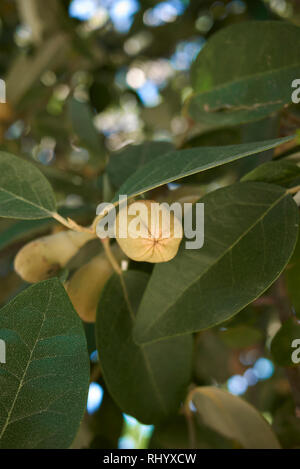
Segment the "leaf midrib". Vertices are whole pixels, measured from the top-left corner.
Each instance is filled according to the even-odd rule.
[[[8,194],[14,198],[19,200],[28,205],[30,205],[43,211],[49,215],[52,216],[53,212],[45,208],[41,205],[38,205],[33,202],[10,191],[1,187],[0,188],[0,192],[4,192],[4,193]]]
[[[283,67],[275,68],[271,70],[268,70],[264,72],[261,72],[253,74],[245,75],[238,79],[230,81],[230,80],[227,81],[223,83],[202,91],[197,91],[190,97],[192,98],[196,97],[196,96],[211,92],[222,90],[222,89],[232,85],[234,86],[245,81],[255,78],[259,78],[261,77],[267,79],[268,75],[276,73],[295,68],[296,67],[300,67],[300,61],[297,63],[293,64]]]
[[[1,440],[5,433],[8,426],[9,426],[11,417],[16,404],[20,393],[26,378],[27,372],[29,367],[32,362],[32,357],[34,353],[36,347],[40,339],[41,332],[43,327],[46,320],[46,316],[52,297],[52,293],[50,292],[48,300],[40,327],[34,344],[31,351],[25,368],[22,376],[19,382],[18,388],[17,388],[15,397],[12,403],[5,422],[1,432],[0,435],[0,440]]]

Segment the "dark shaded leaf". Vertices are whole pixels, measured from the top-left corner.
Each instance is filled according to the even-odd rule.
[[[211,124],[228,125],[243,123],[262,118],[278,110],[286,104],[291,102],[293,90],[291,84],[300,71],[300,39],[299,28],[287,23],[276,21],[253,21],[234,24],[217,32],[207,43],[201,51],[193,67],[193,85],[196,95],[191,98],[189,105],[190,114],[195,120],[204,121]],[[286,51],[283,55],[282,48]]]
[[[257,410],[246,401],[237,396],[235,396],[226,391],[213,387],[198,387],[193,393],[192,401],[196,408],[197,412],[204,424],[228,438],[237,441],[246,449],[280,449],[279,443],[270,426]]]
[[[293,366],[300,365],[300,321],[298,321],[292,317],[286,321],[285,321],[273,339],[271,345],[271,352],[274,358],[277,363],[282,366]]]
[[[157,142],[146,142],[139,145],[128,145],[123,149],[116,153],[111,155],[107,166],[107,170],[110,180],[115,188],[119,188],[136,170],[148,163],[153,161],[156,158],[172,150],[173,149],[173,145],[167,142]]]
[[[89,361],[83,327],[61,283],[55,278],[32,286],[20,294],[0,311],[0,338],[5,341],[7,348],[6,363],[0,365],[0,448],[69,448],[76,434],[86,405],[89,376]]]
[[[184,394],[190,378],[192,353],[192,336],[179,337],[148,346],[137,346],[132,340],[132,329],[134,321],[134,315],[149,278],[146,273],[130,271],[123,273],[127,292],[125,296],[119,276],[113,276],[108,282],[101,296],[97,316],[96,329],[97,345],[101,366],[106,384],[111,394],[120,407],[122,411],[135,417],[144,423],[152,424],[164,419],[176,411]]]

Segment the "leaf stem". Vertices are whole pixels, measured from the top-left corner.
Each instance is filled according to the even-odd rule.
[[[103,238],[105,239],[101,239],[103,247],[105,251],[107,257],[116,273],[119,275],[122,275],[122,271],[120,266],[115,257],[110,247],[110,238]]]
[[[188,430],[189,437],[189,441],[190,449],[194,449],[197,448],[196,438],[196,434],[194,422],[194,417],[192,412],[189,408],[184,414],[186,419]]]
[[[73,220],[70,218],[66,219],[56,212],[54,212],[53,214],[52,212],[52,217],[57,221],[69,229],[75,231],[80,232],[95,233],[95,232],[92,227],[85,227],[78,224]]]
[[[116,273],[119,275],[120,281],[124,295],[124,297],[128,307],[132,321],[135,321],[135,314],[131,305],[125,281],[123,275],[122,270],[113,253],[110,247],[110,240],[109,238],[105,238],[101,240],[107,257]]]
[[[288,188],[286,192],[289,194],[295,194],[299,192],[300,190],[300,185],[298,185],[293,187],[289,189]]]
[[[135,321],[135,314],[132,307],[129,297],[122,271],[122,270],[117,261],[110,247],[110,240],[109,238],[105,238],[101,240],[106,254],[111,264],[115,271],[119,276],[120,277],[120,281],[124,295],[125,300],[127,304],[130,315],[133,322]]]
[[[189,440],[190,449],[194,449],[197,448],[197,442],[196,431],[193,412],[192,411],[190,407],[190,403],[192,400],[193,394],[196,388],[197,387],[193,387],[189,392],[186,398],[183,408],[183,413],[185,417],[187,425],[188,430]]]

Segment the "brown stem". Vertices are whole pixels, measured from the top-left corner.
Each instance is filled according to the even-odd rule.
[[[293,316],[290,304],[287,296],[284,282],[284,278],[281,276],[274,285],[274,290],[273,297],[277,306],[280,320],[282,324],[286,321]],[[295,367],[286,367],[285,370],[290,386],[296,407],[295,412],[296,416],[300,419],[300,369]]]
[[[90,383],[93,382],[97,382],[101,375],[102,374],[101,369],[98,363],[96,363],[94,367],[92,369],[90,375]]]
[[[277,147],[274,151],[274,158],[276,159],[288,151],[291,150],[299,145],[298,143],[298,139],[296,138],[294,138],[294,139],[288,142],[284,143]]]
[[[79,232],[96,233],[93,231],[93,227],[84,227],[80,225],[77,224],[74,220],[70,219],[71,218],[66,219],[56,212],[54,212],[53,214],[52,212],[52,217],[57,221],[69,229],[74,231]],[[95,234],[95,238],[96,236],[96,234]]]
[[[297,116],[288,112],[289,111],[284,111],[284,114],[288,120],[289,119],[292,122],[299,126],[300,126],[300,118]]]
[[[197,448],[197,441],[195,428],[194,417],[192,411],[186,406],[184,410],[184,417],[185,415],[188,431],[189,439],[189,443],[190,449],[194,449]]]
[[[119,275],[123,274],[121,268],[116,259],[110,247],[110,238],[103,238],[105,239],[101,239],[103,247],[105,251],[107,257],[116,273]]]
[[[291,188],[286,191],[289,194],[294,194],[300,191],[300,185],[296,185],[298,186],[295,186]]]
[[[196,449],[197,447],[197,442],[196,425],[194,419],[194,414],[191,409],[190,406],[193,396],[195,390],[197,389],[194,384],[191,384],[189,391],[186,398],[183,406],[181,412],[185,417],[187,425],[189,439],[189,443],[190,449]]]
[[[274,304],[274,299],[272,297],[268,296],[264,296],[255,300],[252,304],[257,307],[264,306],[273,306]]]

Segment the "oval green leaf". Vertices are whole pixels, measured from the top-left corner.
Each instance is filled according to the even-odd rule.
[[[106,153],[101,142],[100,135],[95,126],[93,120],[94,116],[89,104],[78,100],[75,98],[71,98],[68,103],[68,109],[73,129],[79,140],[80,144],[86,148],[92,155],[95,159],[95,161],[104,166],[106,161]]]
[[[295,186],[300,178],[300,169],[296,164],[291,161],[280,160],[278,161],[271,161],[264,163],[259,166],[255,168],[244,176],[240,181],[257,181],[281,185],[281,186],[285,187],[289,187],[293,184]]]
[[[247,325],[241,325],[239,326],[226,328],[226,329],[219,332],[219,336],[222,341],[229,347],[238,349],[253,346],[263,341],[263,332],[259,329],[255,327]]]
[[[177,256],[170,262],[156,265],[144,295],[138,312],[134,335],[137,343],[144,343],[167,337],[206,329],[230,318],[258,297],[274,282],[286,265],[294,249],[298,232],[298,209],[292,197],[278,186],[262,183],[247,182],[235,184],[210,193],[200,200],[204,203],[205,216],[204,229],[204,246],[197,250],[186,250],[184,240]],[[184,272],[184,276],[179,276],[177,272]]]
[[[0,338],[6,343],[6,363],[0,363],[0,448],[5,449],[17,448],[22,449],[68,448],[74,439],[84,413],[87,397],[89,378],[89,360],[83,327],[61,283],[56,279],[51,279],[28,288],[14,299],[0,311]]]
[[[125,181],[115,196],[112,202],[116,203],[120,194],[132,197],[143,193],[165,184],[185,177],[203,171],[261,152],[274,148],[292,139],[293,137],[284,138],[244,144],[212,147],[202,147],[169,152],[155,159],[149,163],[143,166]]]
[[[276,21],[253,21],[234,24],[219,31],[209,39],[207,43],[200,52],[194,64],[192,72],[192,83],[196,94],[191,99],[189,103],[189,112],[194,119],[216,125],[231,125],[243,123],[262,118],[291,102],[293,90],[292,85],[293,80],[298,77],[300,70],[300,29],[292,24]],[[281,53],[283,47],[286,53]]]
[[[246,401],[226,391],[213,387],[199,387],[193,391],[192,400],[197,412],[204,424],[228,438],[238,442],[246,449],[280,449],[280,445],[270,426],[257,410]]]
[[[52,213],[56,211],[56,203],[54,194],[50,184],[40,171],[33,165],[11,154],[4,152],[0,152],[0,217],[23,219],[39,219],[52,217]]]
[[[170,339],[153,345],[141,346],[136,345],[132,338],[132,331],[135,319],[135,314],[141,297],[149,279],[149,275],[139,272],[130,271],[124,273],[122,284],[119,276],[113,276],[108,282],[101,296],[98,309],[96,325],[97,348],[104,377],[107,386],[112,396],[120,407],[122,411],[133,416],[143,423],[152,424],[167,418],[171,414],[176,412],[183,397],[190,379],[193,343],[191,335]]]

